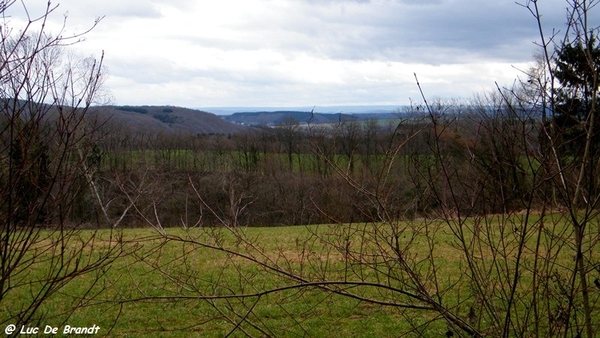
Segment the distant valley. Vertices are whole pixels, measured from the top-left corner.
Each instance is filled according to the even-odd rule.
[[[270,127],[292,122],[317,124],[334,123],[342,121],[371,119],[376,120],[389,120],[398,118],[400,109],[389,106],[357,107],[353,109],[344,109],[350,113],[341,112],[335,113],[335,109],[340,111],[342,107],[330,107],[319,112],[312,109],[292,109],[288,110],[266,107],[262,110],[254,111],[248,108],[218,108],[202,110],[170,106],[126,106],[102,106],[90,108],[89,114],[96,117],[101,121],[107,121],[108,125],[125,128],[133,132],[146,131],[172,133],[215,134],[231,134],[238,133],[252,127]]]

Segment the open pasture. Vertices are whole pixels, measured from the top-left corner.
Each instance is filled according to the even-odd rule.
[[[516,215],[509,218],[498,216],[463,220],[459,223],[422,220],[389,224],[354,224],[257,228],[167,228],[164,236],[151,229],[80,231],[79,237],[96,236],[94,251],[117,245],[122,246],[125,252],[108,269],[87,274],[74,279],[42,305],[40,325],[100,325],[102,334],[121,337],[147,335],[170,336],[272,336],[276,337],[315,336],[422,336],[439,337],[452,329],[437,311],[419,297],[439,296],[439,303],[452,312],[468,318],[483,302],[470,296],[474,283],[467,275],[479,270],[490,284],[483,287],[495,293],[489,303],[502,313],[507,287],[519,252],[518,227],[524,225],[525,218]],[[520,299],[514,307],[514,320],[521,320],[534,296],[532,266],[537,264],[553,271],[559,279],[568,276],[568,268],[554,268],[568,265],[572,258],[569,248],[554,246],[552,237],[570,230],[564,221],[547,216],[548,225],[553,223],[552,236],[542,233],[539,242],[534,228],[540,224],[539,216],[532,215],[527,221],[532,228],[521,252],[521,271],[516,292]],[[1,322],[6,326],[10,319],[6,317],[16,307],[27,302],[29,294],[35,292],[36,283],[22,285],[8,294],[11,301],[4,301]],[[31,271],[32,281],[40,277],[47,268],[43,259],[38,259]],[[490,327],[489,318],[482,315],[473,324],[483,329]],[[595,310],[600,296],[597,288],[589,289]],[[547,300],[549,310],[560,307],[560,297]],[[475,247],[483,241],[493,241],[503,245]],[[465,255],[463,244],[475,248]],[[553,290],[562,284],[551,281]],[[551,329],[541,324],[540,331]],[[539,261],[535,264],[535,247]]]

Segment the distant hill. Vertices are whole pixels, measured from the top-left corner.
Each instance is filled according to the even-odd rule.
[[[181,133],[208,134],[232,134],[245,130],[246,127],[229,122],[211,113],[185,108],[169,106],[102,106],[89,108],[89,115],[96,116],[101,120],[108,119],[110,124],[116,124],[133,130],[146,130]]]
[[[217,115],[200,110],[170,106],[99,106],[90,108],[89,114],[98,117],[100,121],[108,120],[109,125],[117,126],[133,131],[147,131],[202,134],[233,134],[244,131],[253,126],[278,126],[289,120],[295,120],[302,124],[308,123],[319,124],[335,123],[343,121],[373,119],[378,120],[395,119],[399,117],[398,113],[386,112],[379,112],[348,114],[342,113],[321,113],[308,111],[293,110],[236,112],[230,115]]]

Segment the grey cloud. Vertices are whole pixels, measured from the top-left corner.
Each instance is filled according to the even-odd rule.
[[[68,4],[65,8],[70,8],[79,12],[95,16],[120,17],[158,18],[162,16],[159,8],[156,2],[141,0],[129,0],[120,2],[108,1],[95,1],[91,2],[85,1],[78,1]]]
[[[169,1],[162,1],[158,0],[154,1],[140,0],[114,1],[92,1],[70,0],[63,0],[59,2],[52,1],[51,7],[57,7],[55,12],[60,13],[69,13],[69,15],[78,20],[82,18],[103,16],[124,17],[135,17],[156,18],[162,16],[158,5],[162,2],[169,4]],[[24,2],[27,9],[34,16],[43,14],[47,4],[45,1],[38,1],[30,0]],[[18,1],[13,7],[18,10],[23,6]]]
[[[189,70],[177,67],[169,60],[148,56],[141,58],[126,58],[114,56],[106,60],[106,65],[111,74],[117,74],[121,77],[133,79],[138,83],[145,84],[164,84],[174,80],[185,80],[193,77]]]
[[[300,20],[290,15],[283,24],[266,27],[264,39],[268,43],[282,43],[283,47],[322,53],[333,59],[361,59],[382,58],[392,60],[412,49],[417,50],[428,49],[432,52],[421,56],[416,61],[438,63],[437,54],[451,52],[447,57],[448,61],[461,59],[456,52],[505,60],[517,57],[521,60],[531,55],[532,43],[537,37],[535,24],[527,11],[513,3],[493,1],[477,2],[464,0],[451,3],[447,2],[433,1],[417,6],[408,5],[404,2],[385,2],[366,6],[358,4],[359,8],[346,7],[345,11],[327,11],[308,8]],[[550,13],[551,23],[555,24],[560,21],[554,13]],[[290,39],[277,39],[276,32],[282,36],[287,35]],[[515,46],[520,51],[512,51],[505,46]],[[564,15],[561,13],[557,16],[562,19]]]
[[[279,74],[267,69],[241,70],[236,70],[224,69],[216,67],[208,69],[199,69],[192,64],[183,66],[174,64],[171,60],[159,57],[146,56],[137,58],[115,57],[108,59],[106,65],[111,74],[117,74],[121,77],[132,79],[137,83],[144,84],[165,85],[174,81],[181,82],[185,82],[200,78],[206,78],[217,79],[220,81],[246,83],[253,85],[265,85],[289,82],[286,78],[285,74]]]
[[[532,60],[536,48],[533,42],[539,39],[536,24],[529,12],[512,1],[446,0],[380,0],[376,1],[344,0],[293,0],[280,7],[272,6],[271,2],[264,1],[265,10],[258,10],[256,16],[242,16],[242,20],[228,23],[219,27],[219,35],[211,36],[211,29],[200,32],[190,31],[186,23],[170,23],[170,40],[182,40],[185,44],[203,46],[221,56],[242,51],[271,50],[291,60],[301,53],[315,59],[397,61],[403,64],[421,64],[436,65],[478,63],[493,61],[508,63],[518,63]],[[171,60],[150,57],[142,60],[126,60],[124,55],[122,60],[107,59],[111,73],[131,79],[138,83],[168,85],[172,82],[208,81],[223,87],[223,91],[235,95],[241,104],[255,102],[264,103],[266,92],[273,103],[290,104],[287,100],[294,99],[315,103],[354,99],[358,101],[374,103],[388,101],[395,96],[411,96],[415,84],[401,84],[367,83],[359,79],[353,83],[306,85],[289,78],[284,69],[257,62],[256,67],[217,66],[223,68],[199,69],[192,65],[176,66]],[[540,3],[545,27],[562,29],[565,21],[565,0],[546,0]],[[106,15],[161,16],[159,2],[144,2],[140,0],[133,2],[141,8],[111,6],[105,7]],[[470,94],[477,71],[465,75],[463,88],[456,84],[428,84],[429,89],[441,92],[451,90]],[[167,4],[174,7],[186,5],[187,1]],[[594,13],[591,23],[598,23],[600,18]],[[468,72],[472,69],[465,67],[460,70]]]
[[[271,48],[291,54],[305,52],[327,59],[356,60],[371,59],[435,64],[444,63],[463,63],[478,58],[502,61],[519,62],[530,60],[535,49],[534,41],[538,40],[537,28],[534,20],[528,11],[512,2],[463,0],[453,1],[432,0],[426,1],[407,0],[375,2],[330,0],[322,2],[307,0],[304,6],[294,7],[294,11],[282,13],[241,23],[231,28],[240,33],[233,36],[212,37],[205,35],[195,36],[194,32],[188,32],[183,36],[173,36],[174,39],[185,39],[194,44],[228,50],[252,50],[260,48]],[[548,27],[561,28],[565,19],[564,0],[552,0],[542,5],[544,24]]]
[[[401,0],[398,2],[410,5],[425,5],[436,4],[440,4],[444,1],[442,0]]]
[[[429,53],[421,53],[415,61],[430,63],[436,63],[441,61],[438,55],[445,54],[445,62],[457,62],[468,57],[478,57],[502,60],[515,60],[522,61],[531,57],[534,48],[533,41],[539,39],[535,22],[527,10],[511,2],[493,1],[478,2],[464,0],[451,2],[432,1],[418,6],[407,5],[405,1],[397,3],[386,2],[364,8],[362,12],[351,13],[347,10],[345,16],[322,18],[326,27],[317,34],[322,40],[322,46],[330,51],[335,58],[386,58],[393,59],[403,55],[410,55],[412,51],[424,51]],[[548,6],[544,15],[545,24],[551,27],[559,27],[564,21],[564,10]]]
[[[305,0],[305,2],[313,4],[317,4],[319,5],[335,3],[335,4],[352,3],[369,3],[372,1],[370,0]]]

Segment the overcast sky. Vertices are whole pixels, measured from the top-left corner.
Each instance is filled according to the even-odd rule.
[[[538,35],[535,21],[528,11],[511,0],[181,0],[105,0],[99,1],[64,0],[52,2],[61,5],[52,16],[51,30],[56,29],[67,13],[66,35],[82,31],[92,25],[96,17],[105,16],[97,27],[75,49],[84,56],[105,54],[105,63],[109,76],[105,85],[112,95],[113,103],[123,105],[173,105],[189,107],[261,106],[399,105],[420,100],[413,73],[417,73],[423,88],[429,98],[470,98],[473,94],[494,89],[494,82],[509,86],[534,57]],[[549,30],[563,27],[567,2],[563,0],[540,0],[544,23]],[[45,1],[25,0],[31,16],[42,13]],[[13,24],[17,25],[24,16],[18,1],[11,12]]]

